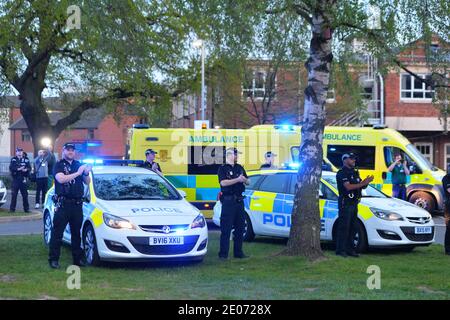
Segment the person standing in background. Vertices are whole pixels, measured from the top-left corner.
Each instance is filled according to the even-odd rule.
[[[43,205],[45,201],[45,196],[47,192],[48,188],[48,175],[49,171],[48,160],[49,155],[43,150],[38,150],[38,156],[35,160],[35,164],[36,180],[36,192],[35,205],[35,209],[39,209],[41,204]]]

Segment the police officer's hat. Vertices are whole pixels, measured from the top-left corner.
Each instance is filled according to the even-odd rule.
[[[148,149],[145,151],[145,155],[153,154],[157,154],[157,152],[152,149]]]
[[[347,153],[343,155],[342,156],[342,161],[343,161],[348,158],[356,160],[357,158],[357,156],[353,153]]]
[[[76,148],[74,143],[68,142],[63,145],[63,149],[71,149],[75,150]]]
[[[278,155],[272,152],[273,151],[269,151],[265,153],[265,157],[274,157]]]
[[[231,148],[226,149],[226,154],[228,154],[232,153],[236,155],[238,154],[242,154],[243,153],[237,150],[239,149],[235,148],[231,147]]]
[[[16,147],[16,152],[23,151],[23,148],[19,147]]]

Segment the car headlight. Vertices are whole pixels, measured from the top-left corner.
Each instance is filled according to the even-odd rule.
[[[201,228],[205,227],[206,223],[205,219],[202,214],[199,214],[194,220],[191,224],[191,229],[196,228]]]
[[[136,228],[131,222],[125,219],[106,213],[103,213],[103,219],[105,224],[110,227],[116,229],[131,229],[135,230]]]
[[[400,221],[404,220],[402,216],[396,213],[387,211],[385,210],[374,208],[370,208],[370,209],[375,216],[381,219],[391,221]]]
[[[0,188],[4,188],[5,186],[2,180],[0,180]]]

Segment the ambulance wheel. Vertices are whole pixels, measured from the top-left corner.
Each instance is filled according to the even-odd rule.
[[[43,236],[44,244],[47,246],[49,246],[51,237],[52,223],[51,216],[50,218],[50,213],[47,211],[46,210],[43,219],[43,228],[44,228],[43,232]]]
[[[364,226],[362,222],[358,219],[356,225],[356,233],[354,237],[354,244],[357,252],[362,253],[367,251],[368,247],[367,235]]]
[[[247,213],[245,216],[244,239],[244,241],[250,242],[254,240],[255,236],[250,218],[249,217]]]
[[[95,234],[94,230],[91,224],[88,224],[83,233],[83,242],[84,254],[86,262],[89,265],[98,266],[100,263],[100,258],[98,252],[98,251]]]
[[[419,191],[412,194],[409,200],[409,202],[414,204],[426,210],[430,213],[431,213],[435,210],[436,206],[436,202],[432,195],[426,192],[423,192]]]

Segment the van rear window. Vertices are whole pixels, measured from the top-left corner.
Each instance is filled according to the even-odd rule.
[[[342,155],[346,153],[353,153],[357,155],[356,166],[360,169],[371,170],[375,170],[375,146],[360,146],[338,145],[327,145],[327,157],[330,162],[337,168],[341,168],[343,164],[342,161]]]

